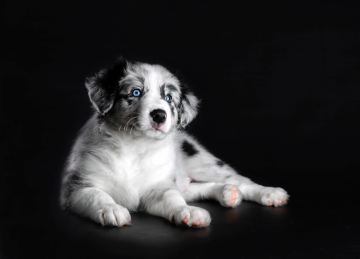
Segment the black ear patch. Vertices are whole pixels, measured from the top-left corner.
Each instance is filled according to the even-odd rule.
[[[179,126],[184,127],[192,121],[196,116],[198,112],[198,106],[200,101],[198,99],[186,84],[182,83],[181,86],[181,101],[180,105],[178,109],[179,116],[179,120],[178,122]]]
[[[187,156],[193,156],[199,153],[200,152],[196,149],[195,149],[194,145],[185,140],[184,141],[182,144],[182,147],[181,147],[184,152]]]
[[[124,72],[127,66],[127,62],[121,57],[111,66],[109,68],[102,70],[94,76],[86,79],[85,85],[88,90],[90,100],[95,108],[101,115],[105,115],[113,106],[116,93],[116,91],[118,88],[120,79],[124,76]]]

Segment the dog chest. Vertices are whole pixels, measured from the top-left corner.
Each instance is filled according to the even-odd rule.
[[[103,189],[112,196],[117,203],[125,205],[129,207],[136,207],[138,204],[142,195],[152,188],[157,187],[162,183],[171,181],[174,178],[176,161],[175,152],[172,145],[149,146],[139,145],[136,143],[126,145],[122,145],[121,149],[116,152],[107,152],[108,161],[111,161],[108,173],[98,176],[97,182],[102,182],[101,187]]]
[[[140,186],[136,188],[146,188],[146,185],[156,182],[160,182],[164,179],[169,177],[173,173],[175,161],[175,153],[171,146],[162,146],[153,148],[149,147],[145,148],[140,147],[140,148],[133,147],[131,148],[123,149],[123,154],[119,155],[116,166],[119,170],[119,173],[125,175],[129,185],[136,186]]]

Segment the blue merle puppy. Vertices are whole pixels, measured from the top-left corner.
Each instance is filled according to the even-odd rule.
[[[187,205],[186,202],[204,199],[215,199],[223,206],[232,208],[239,205],[242,199],[257,202],[266,206],[282,206],[286,204],[289,197],[283,188],[264,187],[239,174],[233,169],[211,154],[192,137],[182,130],[197,116],[199,100],[177,77],[162,66],[126,61],[120,58],[115,64],[91,77],[85,83],[90,100],[95,110],[94,114],[82,129],[72,149],[62,181],[61,204],[64,209],[89,218],[102,225],[120,226],[132,224],[129,211],[143,210],[150,214],[163,217],[176,224],[192,227],[208,227],[211,221],[210,213],[202,208]]]

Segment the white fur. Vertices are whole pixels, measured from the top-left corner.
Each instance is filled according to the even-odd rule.
[[[91,77],[87,83],[90,98],[96,110],[94,116],[87,122],[73,147],[63,179],[61,202],[62,206],[70,211],[89,218],[103,225],[121,226],[132,224],[129,211],[144,210],[151,214],[163,217],[176,224],[195,227],[206,227],[212,222],[209,214],[205,209],[189,206],[185,202],[201,199],[215,199],[224,207],[234,207],[240,204],[242,199],[254,201],[267,206],[283,206],[289,197],[283,189],[261,186],[238,174],[229,166],[220,162],[194,139],[180,129],[196,117],[198,100],[191,92],[187,93],[187,103],[181,93],[182,89],[179,80],[162,66],[143,64],[128,64],[124,76],[119,79],[119,93],[127,95],[134,87],[143,89],[144,95],[134,104],[128,105],[125,99],[107,105],[102,111],[97,99],[103,95],[102,89],[97,89],[96,81]],[[177,108],[172,116],[170,105],[160,96],[159,87],[165,84],[170,84],[174,87],[172,94],[174,105],[183,102],[183,113]],[[156,109],[162,109],[167,113],[166,122],[155,130],[154,122],[149,114]],[[110,109],[116,109],[112,116],[124,120],[114,124],[112,119],[107,122],[98,118],[99,114],[106,115]],[[198,153],[190,155],[183,148],[185,141]],[[100,79],[106,73],[103,71],[97,75]],[[131,82],[128,88],[122,87],[126,82]],[[137,120],[136,124],[132,125],[130,120]],[[144,82],[138,81],[139,76],[143,78]]]

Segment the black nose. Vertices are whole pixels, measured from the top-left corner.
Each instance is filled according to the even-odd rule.
[[[166,117],[167,116],[165,111],[161,109],[156,109],[151,112],[150,111],[150,115],[153,119],[153,121],[159,124],[163,123],[164,121],[165,123]]]

